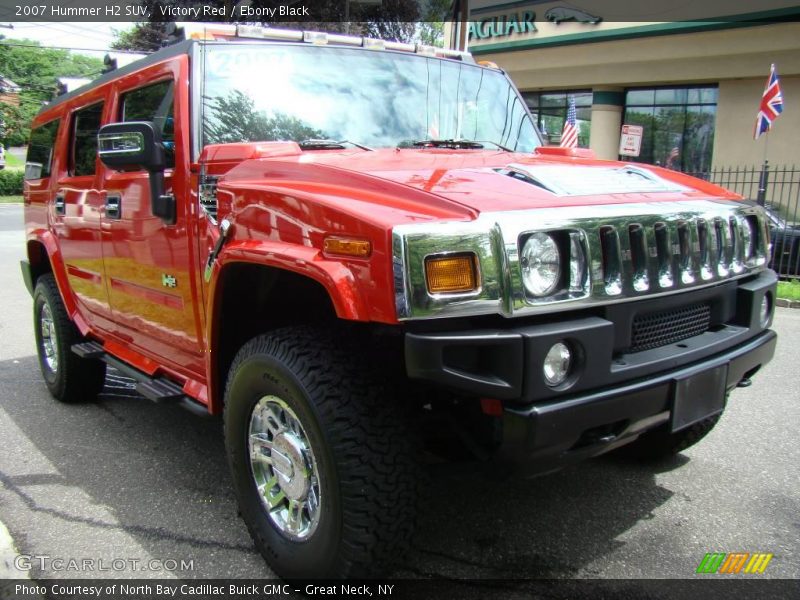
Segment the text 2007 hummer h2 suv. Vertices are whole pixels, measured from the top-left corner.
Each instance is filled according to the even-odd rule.
[[[43,376],[54,397],[65,402],[87,400],[102,390],[106,363],[137,380],[140,394],[155,401],[173,400],[223,416],[227,453],[242,515],[265,561],[281,576],[355,576],[375,573],[397,556],[412,535],[419,449],[463,444],[483,458],[507,459],[542,471],[622,446],[643,457],[679,452],[702,438],[717,422],[730,391],[748,381],[773,355],[777,336],[770,329],[777,276],[766,268],[769,234],[760,208],[719,187],[656,167],[593,160],[589,151],[544,147],[524,102],[501,69],[475,64],[468,54],[351,37],[220,25],[167,47],[52,102],[35,118],[26,169],[27,258],[22,271],[34,300],[35,334]]]

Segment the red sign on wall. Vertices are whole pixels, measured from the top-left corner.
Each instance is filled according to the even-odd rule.
[[[643,135],[643,127],[634,125],[623,125],[621,135],[619,149],[619,154],[623,156],[633,156],[638,157],[640,154],[642,137]]]

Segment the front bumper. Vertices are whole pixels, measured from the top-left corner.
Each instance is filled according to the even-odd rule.
[[[730,391],[773,358],[777,336],[761,320],[759,309],[765,296],[773,306],[777,279],[773,271],[765,271],[745,282],[735,282],[689,294],[677,294],[668,300],[634,302],[608,308],[604,314],[587,316],[576,314],[571,318],[508,328],[406,334],[406,364],[409,377],[425,380],[471,396],[494,398],[504,400],[502,455],[542,463],[576,460],[601,453],[634,439],[639,433],[670,421],[675,382],[725,366],[725,392]],[[717,325],[702,334],[649,350],[626,354],[623,349],[632,318],[637,312],[676,306],[690,302],[707,302],[717,315]],[[566,340],[576,351],[580,363],[575,376],[559,388],[549,388],[540,373],[545,354],[554,343]]]
[[[730,391],[772,359],[778,337],[772,330],[766,330],[748,342],[707,360],[649,378],[564,400],[539,404],[526,408],[505,408],[503,420],[503,444],[498,455],[506,459],[527,461],[544,470],[600,454],[627,443],[646,430],[670,423],[674,386],[680,381],[727,365],[726,391]]]

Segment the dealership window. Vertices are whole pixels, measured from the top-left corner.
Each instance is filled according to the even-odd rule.
[[[671,169],[700,174],[707,172],[711,165],[718,90],[716,86],[631,89],[626,91],[623,124],[643,126],[643,134],[640,157],[625,157],[626,160],[660,165]]]
[[[579,147],[588,148],[590,140],[592,96],[591,90],[565,90],[561,91],[535,92],[523,92],[523,96],[532,114],[539,129],[548,143],[558,145],[566,117],[570,94],[575,100]]]

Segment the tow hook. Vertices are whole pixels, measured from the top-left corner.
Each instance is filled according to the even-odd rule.
[[[749,378],[745,378],[741,380],[740,381],[737,385],[738,388],[744,388],[748,387],[752,385],[752,380]]]
[[[204,278],[206,282],[210,281],[213,265],[226,241],[230,236],[233,230],[232,223],[227,219],[223,219],[219,226],[220,235],[214,247],[208,257],[204,273]]]

